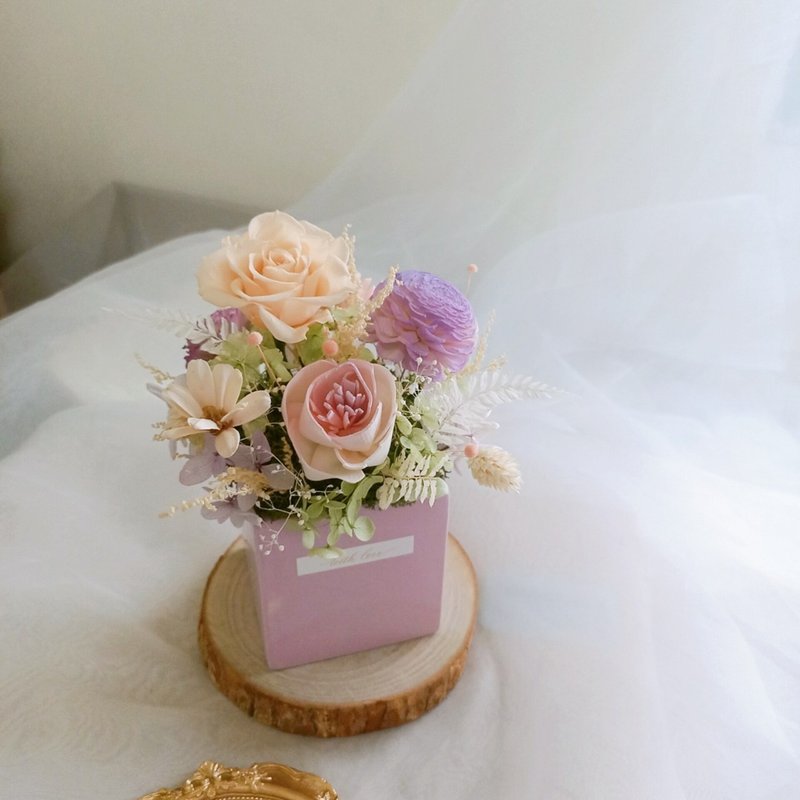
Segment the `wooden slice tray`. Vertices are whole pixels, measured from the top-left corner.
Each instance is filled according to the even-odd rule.
[[[477,608],[477,584],[474,570],[467,554],[451,534],[447,544],[441,627],[436,634],[351,655],[282,670],[270,670],[264,658],[244,541],[238,539],[219,560],[207,580],[199,623],[199,648],[213,682],[224,695],[258,721],[291,733],[326,737],[347,736],[388,728],[410,722],[438,705],[456,685],[464,666],[474,630]]]

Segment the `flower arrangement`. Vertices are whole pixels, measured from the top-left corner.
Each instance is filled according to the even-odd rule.
[[[447,492],[447,475],[465,464],[479,484],[503,491],[518,491],[521,477],[514,459],[501,448],[482,446],[477,438],[497,426],[488,418],[495,405],[515,399],[547,396],[549,388],[528,378],[507,376],[502,358],[484,364],[487,343],[467,298],[452,284],[428,272],[390,270],[388,277],[374,288],[355,269],[353,238],[346,231],[339,237],[278,211],[254,217],[244,235],[226,237],[221,248],[203,260],[198,273],[200,296],[219,308],[201,320],[178,320],[185,343],[186,373],[175,378],[149,366],[157,382],[149,388],[167,404],[167,420],[157,424],[157,439],[170,441],[173,456],[186,459],[179,476],[184,485],[204,484],[204,495],[168,510],[167,514],[197,505],[205,517],[240,525],[247,521],[281,520],[302,534],[303,545],[312,553],[333,559],[341,553],[336,541],[345,534],[367,542],[375,525],[360,509],[434,501]],[[323,542],[317,529],[322,519],[329,523]],[[276,534],[268,545],[281,547]]]

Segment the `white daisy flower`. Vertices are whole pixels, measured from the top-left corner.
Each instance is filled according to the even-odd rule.
[[[239,446],[240,436],[236,427],[252,421],[265,413],[269,409],[271,401],[267,391],[255,391],[239,399],[243,381],[242,373],[229,364],[219,364],[211,368],[202,358],[189,361],[186,374],[177,379],[160,393],[167,404],[170,410],[162,436],[168,439],[179,439],[205,432],[213,435],[216,449],[220,456],[228,458],[234,454]]]

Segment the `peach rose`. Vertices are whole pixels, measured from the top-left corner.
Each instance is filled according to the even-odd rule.
[[[285,389],[282,411],[288,434],[307,477],[311,480],[340,479],[355,483],[366,477],[363,468],[380,465],[388,455],[397,410],[395,378],[389,370],[379,365],[355,359],[341,364],[325,361],[317,361],[303,368],[294,376]]]
[[[219,307],[238,307],[255,323],[265,326],[278,341],[295,343],[303,340],[310,325],[316,322],[328,322],[331,318],[330,309],[346,300],[355,288],[348,266],[350,252],[348,243],[344,237],[336,237],[306,221],[299,221],[284,212],[274,211],[257,216],[250,222],[246,235],[226,238],[222,248],[203,260],[198,273],[199,290],[202,297]]]

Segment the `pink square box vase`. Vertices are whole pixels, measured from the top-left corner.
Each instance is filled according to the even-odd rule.
[[[426,503],[379,510],[363,508],[361,514],[373,518],[376,533],[367,544],[343,534],[336,545],[346,552],[334,561],[308,555],[297,532],[286,530],[278,538],[284,549],[273,548],[268,554],[263,551],[279,522],[252,526],[247,536],[261,629],[267,663],[271,669],[281,669],[395,643],[437,632],[440,621],[445,554],[448,525],[448,499],[445,495],[430,506]],[[322,540],[328,534],[324,523],[319,526]]]

